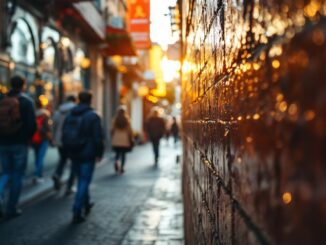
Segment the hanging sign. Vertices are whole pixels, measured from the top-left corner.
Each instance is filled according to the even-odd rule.
[[[129,11],[128,18],[128,29],[130,33],[136,48],[139,49],[148,49],[151,47],[150,32],[150,0],[128,0],[128,7]]]

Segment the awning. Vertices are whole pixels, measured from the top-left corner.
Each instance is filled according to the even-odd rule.
[[[106,42],[102,49],[103,53],[103,55],[108,56],[113,56],[117,55],[122,56],[137,56],[137,54],[131,38],[128,32],[124,29],[116,28],[110,26],[106,26]]]
[[[73,26],[83,37],[87,41],[99,43],[105,41],[105,23],[100,13],[96,8],[92,2],[88,1],[76,1],[74,4],[73,1],[63,1],[59,0],[61,1],[55,2],[55,9],[58,16],[56,20],[58,25],[67,26]]]

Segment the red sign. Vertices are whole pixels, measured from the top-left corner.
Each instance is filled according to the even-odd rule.
[[[134,42],[136,48],[139,49],[148,49],[151,47],[150,32],[150,0],[128,0],[129,13],[128,24],[128,29]]]

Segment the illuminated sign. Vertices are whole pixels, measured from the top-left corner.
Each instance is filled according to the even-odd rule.
[[[136,48],[139,49],[148,49],[151,47],[150,34],[150,0],[129,0],[128,3],[129,8],[128,19],[128,29],[134,42]]]

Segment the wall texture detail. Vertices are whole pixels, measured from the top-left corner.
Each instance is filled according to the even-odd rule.
[[[184,162],[183,183],[185,210],[186,242],[190,244],[326,244],[326,63],[326,1],[320,0],[189,0],[183,2],[184,30],[183,95]]]

